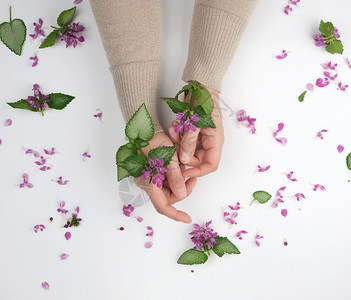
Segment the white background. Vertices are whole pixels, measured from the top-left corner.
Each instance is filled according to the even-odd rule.
[[[214,173],[199,179],[193,194],[176,206],[191,215],[195,224],[211,220],[220,235],[232,237],[237,231],[245,229],[249,232],[242,240],[231,238],[243,254],[219,257],[212,255],[204,266],[184,266],[175,264],[181,253],[193,246],[188,235],[193,225],[178,223],[157,214],[150,203],[136,209],[133,215],[145,217],[142,223],[122,215],[122,203],[116,178],[115,152],[124,141],[124,126],[108,64],[89,2],[85,0],[78,7],[76,19],[86,27],[84,34],[86,42],[75,48],[66,49],[63,43],[38,51],[39,65],[32,69],[30,58],[38,48],[40,42],[32,43],[28,36],[20,58],[11,52],[0,43],[0,190],[0,300],[45,299],[209,299],[224,297],[231,299],[339,299],[351,299],[348,286],[351,277],[350,198],[350,171],[346,168],[345,157],[351,150],[350,132],[350,97],[332,85],[307,94],[304,103],[296,100],[308,82],[313,82],[323,74],[320,64],[331,60],[338,63],[338,79],[351,85],[351,71],[345,61],[351,50],[351,1],[302,1],[288,17],[283,12],[286,1],[266,0],[258,3],[223,83],[222,98],[235,114],[243,107],[251,117],[257,118],[257,134],[251,135],[248,128],[238,126],[234,115],[228,110],[223,112],[226,138],[220,168]],[[193,1],[166,1],[161,1],[163,16],[163,64],[160,96],[173,96],[182,86],[181,77],[186,60],[193,5]],[[8,20],[8,6],[13,4],[12,15],[25,21],[29,33],[33,32],[32,22],[42,16],[47,34],[50,25],[54,25],[58,13],[73,6],[72,1],[16,0],[0,0],[0,22]],[[39,113],[12,109],[6,103],[30,96],[33,83],[39,83],[42,93],[61,92],[77,97],[62,111],[48,111],[43,118]],[[332,21],[338,27],[345,50],[344,55],[332,55],[315,46],[311,36],[316,33],[320,19]],[[72,229],[72,237],[68,242],[64,237],[63,221],[55,211],[62,200],[66,201],[68,210],[80,204],[83,221],[81,227]],[[281,186],[287,186],[284,196],[285,202],[275,209],[269,203],[249,205],[254,191],[262,189],[274,194]],[[34,157],[24,154],[24,147],[42,151],[53,146],[60,152],[49,160],[52,170],[42,173],[34,163]],[[231,227],[223,220],[222,207],[239,201],[243,207],[237,219],[238,225]],[[281,135],[288,138],[287,146],[283,147],[273,139],[272,132],[280,122],[286,123]],[[166,127],[173,117],[166,105],[160,104],[160,119]],[[154,244],[150,250],[145,248],[147,224],[155,229]],[[28,173],[34,188],[30,190],[18,188],[23,172]],[[272,166],[267,173],[254,174],[258,164]],[[286,60],[279,61],[274,57],[284,49],[290,52]],[[65,187],[52,181],[60,176],[71,181]],[[32,229],[37,224],[47,225],[46,231],[35,234]],[[256,232],[264,236],[260,248],[253,243]],[[304,193],[308,199],[298,202],[291,196],[299,192]],[[284,173],[293,171],[298,182],[289,182]],[[311,190],[316,182],[326,186],[326,192]],[[97,108],[103,110],[103,125],[94,116]],[[320,129],[328,129],[323,141],[315,138]],[[89,146],[92,158],[83,162],[82,155]],[[43,281],[49,282],[51,288],[48,292],[40,286]],[[7,117],[14,121],[11,127],[2,126]],[[70,255],[66,261],[58,260],[62,251]],[[283,207],[289,210],[285,219],[279,212]],[[340,143],[346,148],[341,155],[336,149]],[[124,225],[124,232],[115,230]],[[284,237],[289,246],[283,246]],[[48,223],[52,215],[54,223]]]

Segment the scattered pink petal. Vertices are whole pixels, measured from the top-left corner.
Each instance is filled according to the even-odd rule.
[[[87,153],[90,152],[88,150],[86,151],[82,154],[83,158],[84,161],[85,159],[86,158],[91,158],[91,155]]]
[[[61,201],[59,204],[60,207],[57,209],[57,212],[61,212],[63,214],[67,214],[69,211],[65,209],[64,210],[65,205],[65,201]]]
[[[95,109],[99,112],[96,114],[94,114],[94,117],[99,119],[99,120],[102,124],[102,113],[101,109]]]
[[[36,234],[39,230],[42,231],[47,228],[42,224],[37,224],[39,225],[35,225],[33,231],[34,229],[34,231]]]
[[[240,210],[241,206],[240,208],[240,204],[241,203],[237,202],[235,207],[232,205],[228,205],[228,206],[231,210],[235,210],[236,211]]]
[[[12,124],[12,120],[11,119],[7,119],[4,124],[4,126],[11,126]]]
[[[317,137],[320,137],[318,138],[323,139],[323,133],[328,132],[328,130],[324,129],[322,130],[321,130],[317,133]]]
[[[234,220],[238,215],[238,214],[236,211],[232,213],[226,212],[223,213],[225,221],[231,224],[232,225],[236,224],[238,223]]]
[[[65,234],[66,241],[67,239],[68,241],[71,237],[71,233],[67,231]]]
[[[292,10],[292,9],[288,4],[284,9],[284,13],[287,15],[289,15],[289,14]]]
[[[323,191],[325,191],[326,190],[324,186],[319,184],[315,184],[313,190],[316,191],[318,190],[316,189],[319,189]]]
[[[345,91],[346,91],[346,88],[348,88],[348,85],[344,85],[344,87],[340,81],[338,84],[338,85],[340,89],[340,90]]]
[[[42,170],[40,171],[46,171],[51,169],[51,167],[44,166],[38,169]]]
[[[286,217],[288,212],[287,211],[286,209],[282,209],[281,212],[282,216],[285,217]]]
[[[285,191],[286,187],[286,186],[279,188],[277,192],[276,193],[277,196],[279,197],[283,197],[281,193],[281,191]]]
[[[142,217],[138,216],[139,217],[135,217],[139,223],[143,221],[144,219]]]
[[[54,155],[55,153],[55,148],[53,147],[52,146],[51,150],[48,150],[44,149],[44,152],[48,155]]]
[[[154,231],[152,227],[151,226],[147,226],[147,230],[151,232],[149,232],[145,235],[151,237],[154,235]]]
[[[264,237],[259,235],[258,233],[255,237],[255,242],[258,247],[260,247],[260,241],[259,240],[264,238]]]
[[[297,201],[300,201],[300,198],[306,199],[304,194],[300,193],[296,193],[295,196]]]
[[[322,88],[323,87],[327,86],[328,84],[329,86],[329,82],[328,78],[324,78],[324,82],[322,78],[318,78],[316,81],[316,84],[315,85]]]
[[[328,69],[335,70],[337,66],[337,64],[333,64],[331,61],[328,63],[322,63],[321,65],[323,69],[328,70]]]
[[[151,248],[153,244],[154,243],[150,241],[145,243],[145,248]]]
[[[123,213],[125,216],[130,217],[132,212],[133,212],[135,208],[130,204],[126,205],[128,206],[123,205]]]
[[[2,140],[0,138],[0,146],[2,144]]]
[[[246,115],[246,111],[242,109],[237,113],[237,119],[239,123],[241,122],[245,122],[244,125],[246,127],[251,129],[251,133],[254,134],[256,131],[255,124],[254,124],[256,120],[255,118],[251,118],[250,116]]]
[[[282,54],[281,55],[277,55],[276,58],[282,60],[280,59],[285,59],[287,57],[288,53],[284,50],[282,50]]]
[[[306,86],[307,90],[309,91],[313,91],[314,89],[314,85],[312,83],[308,83]]]
[[[334,76],[329,73],[328,71],[324,71],[324,73],[323,73],[325,77],[329,79],[329,80],[333,80],[332,81],[336,79],[338,75],[336,73]]]
[[[299,181],[295,178],[292,178],[292,176],[294,172],[292,170],[290,173],[286,175],[288,179],[294,182]]]
[[[42,285],[42,288],[48,291],[50,290],[50,287],[48,282],[44,282],[40,285]]]
[[[33,188],[33,184],[29,183],[28,179],[29,177],[27,173],[23,173],[22,175],[23,181],[24,182],[19,185],[21,189],[22,188],[26,187],[30,188]]]
[[[273,131],[273,135],[277,142],[281,143],[283,147],[284,146],[287,144],[287,139],[284,137],[279,138],[277,137],[279,132],[283,130],[284,126],[284,123],[280,123],[278,124],[278,128],[274,133]]]
[[[280,203],[284,203],[283,196],[281,192],[285,190],[286,188],[286,186],[279,188],[277,192],[276,193],[277,199],[272,203],[272,207],[275,208],[277,208],[279,204]]]
[[[344,149],[345,148],[341,145],[338,145],[337,149],[339,153],[342,153]]]
[[[60,185],[65,185],[70,181],[68,180],[63,181],[62,176],[61,175],[58,180],[56,182]]]
[[[235,236],[238,237],[241,241],[242,239],[242,235],[249,233],[248,232],[244,230],[240,230],[242,231],[237,232]]]
[[[351,62],[349,58],[347,58],[345,59],[349,67],[350,69],[351,67]]]
[[[258,172],[263,172],[268,171],[271,166],[269,165],[265,167],[260,167],[262,166],[258,165]]]
[[[35,28],[34,29],[35,33],[33,34],[29,34],[29,36],[30,36],[34,39],[35,39],[40,36],[41,36],[45,37],[45,33],[43,29],[42,28],[43,22],[41,18],[39,18],[38,23],[34,22],[33,24]]]
[[[69,254],[63,253],[60,255],[60,259],[62,260],[66,260],[69,256]]]
[[[297,0],[293,1],[295,0],[290,0],[290,3],[296,6],[300,1],[301,0]]]
[[[33,60],[32,68],[33,67],[37,66],[38,62],[38,58],[36,54],[34,57],[30,57],[30,60]]]
[[[74,3],[75,4],[79,4],[84,0],[74,0],[73,4]]]
[[[44,165],[46,163],[46,159],[42,156],[40,156],[41,161],[40,159],[40,161],[36,161],[34,162],[38,165]]]

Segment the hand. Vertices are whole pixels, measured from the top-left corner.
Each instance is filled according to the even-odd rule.
[[[184,177],[199,177],[215,171],[218,167],[220,161],[224,139],[224,134],[222,121],[221,117],[219,96],[219,92],[213,89],[205,88],[209,91],[214,102],[214,109],[211,116],[216,128],[199,128],[195,131],[190,130],[187,132],[181,135],[175,132],[175,128],[179,123],[175,120],[169,128],[169,134],[172,141],[176,144],[180,145],[178,152],[179,158],[182,164],[187,165],[192,167],[183,172]],[[184,101],[189,103],[191,95],[190,91]]]
[[[163,183],[162,188],[158,188],[155,184],[149,183],[149,179],[144,179],[141,177],[136,178],[135,181],[136,185],[144,190],[148,195],[155,208],[159,213],[177,221],[188,223],[191,223],[191,217],[186,213],[177,209],[171,205],[179,201],[180,201],[190,195],[196,183],[196,178],[191,178],[184,182],[185,180],[182,174],[184,167],[180,167],[177,155],[177,153],[175,153],[170,164],[166,167],[170,170],[165,173],[166,179]],[[157,132],[154,136],[147,147],[141,148],[146,156],[150,149],[162,146],[173,146],[172,142],[164,132]]]

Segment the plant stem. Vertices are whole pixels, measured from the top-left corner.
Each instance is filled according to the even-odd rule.
[[[11,5],[9,11],[10,9],[10,23],[12,23],[12,16],[11,12],[12,8]]]
[[[43,110],[40,110],[42,115],[43,117],[44,115]]]
[[[251,204],[257,199],[253,199],[250,204],[249,206],[251,206]]]
[[[49,26],[57,30],[61,29],[54,26]]]

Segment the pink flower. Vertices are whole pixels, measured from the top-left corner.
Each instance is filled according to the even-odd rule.
[[[320,47],[320,46],[324,46],[325,44],[325,40],[323,36],[324,35],[319,34],[315,34],[311,37],[313,38],[315,42],[315,46]]]
[[[323,191],[325,191],[326,190],[324,186],[319,184],[315,184],[313,190],[313,191],[317,191],[317,189],[319,189]]]
[[[150,248],[151,248],[153,244],[154,243],[150,241],[145,243],[145,248],[149,249]]]
[[[328,85],[329,85],[329,81],[328,78],[324,78],[324,82],[322,78],[318,78],[316,81],[316,84],[315,85],[319,87],[324,87]]]
[[[236,212],[231,213],[231,214],[228,212],[224,212],[224,215],[223,213],[225,221],[231,224],[231,225],[236,224],[238,223],[234,220],[238,215],[238,213]]]
[[[314,85],[312,83],[308,83],[306,86],[307,90],[309,91],[313,91],[314,89]]]
[[[196,248],[201,251],[203,250],[212,249],[214,244],[218,244],[217,243],[216,237],[219,235],[210,227],[212,221],[208,221],[203,227],[197,224],[194,224],[195,230],[194,230],[188,234],[192,235],[191,239],[195,245],[194,249],[197,249]]]
[[[148,158],[148,162],[144,169],[142,170],[143,176],[142,174],[143,179],[153,178],[152,179],[152,183],[156,185],[157,185],[158,188],[162,188],[162,184],[165,179],[165,175],[164,175],[168,170],[168,168],[164,167],[164,160],[162,159],[158,159],[155,157],[151,158]]]
[[[35,39],[40,35],[44,37],[45,37],[45,33],[42,29],[43,22],[41,18],[39,18],[38,23],[36,23],[34,22],[33,24],[35,28],[34,29],[35,33],[33,34],[29,34],[29,36],[33,38],[34,39]]]
[[[291,0],[290,1],[290,3],[296,6],[300,1],[301,0],[295,0],[297,1]]]
[[[300,201],[300,197],[301,198],[305,199],[305,195],[301,193],[296,193],[295,196],[297,201]]]
[[[318,138],[323,139],[323,133],[328,132],[328,130],[324,129],[322,130],[320,130],[317,135],[317,137],[320,137]]]
[[[46,171],[51,169],[51,167],[43,166],[40,168],[38,168],[42,171]]]
[[[298,180],[296,178],[292,178],[292,176],[294,172],[292,170],[288,175],[287,173],[287,178],[292,181],[295,182]]]
[[[341,82],[339,82],[338,85],[340,89],[340,90],[345,91],[346,91],[346,88],[348,88],[348,85],[344,85],[343,87]]]
[[[37,66],[38,62],[38,58],[36,54],[34,57],[30,57],[30,60],[33,60],[32,68],[33,67]]]
[[[67,259],[69,255],[65,253],[62,253],[60,256],[60,260],[66,260]]]
[[[285,59],[287,57],[288,53],[284,50],[282,50],[282,54],[281,55],[277,55],[276,58],[282,60],[280,59]]]
[[[37,233],[38,231],[38,230],[42,231],[47,228],[42,224],[38,225],[40,224],[34,226],[34,232]]]
[[[102,110],[100,109],[95,109],[99,112],[96,114],[94,114],[94,117],[99,119],[100,122],[103,123],[102,120]]]
[[[65,185],[70,181],[68,180],[63,181],[62,179],[62,176],[60,176],[58,180],[56,182],[60,185]]]
[[[144,219],[142,217],[138,216],[139,217],[135,217],[140,224]]]
[[[284,9],[284,13],[287,15],[289,15],[289,14],[292,10],[292,9],[288,4]]]
[[[53,147],[52,146],[51,150],[48,150],[44,149],[44,152],[48,155],[54,155],[55,153],[55,148]]]
[[[83,153],[82,155],[84,158],[85,161],[85,158],[91,158],[91,154],[90,156],[87,151]]]
[[[351,62],[349,58],[347,58],[345,59],[349,67],[350,69],[351,67]]]
[[[71,234],[68,230],[65,234],[66,241],[67,239],[68,241],[71,237]]]
[[[74,49],[77,46],[78,42],[84,42],[85,40],[83,36],[82,35],[82,31],[86,28],[82,25],[78,23],[80,22],[70,22],[65,25],[61,27],[68,29],[63,33],[59,33],[59,37],[61,40],[66,42],[66,48],[70,46],[72,44]]]
[[[268,169],[272,166],[269,165],[265,167],[260,167],[262,166],[258,165],[258,172],[264,172],[268,170],[270,170]]]
[[[283,197],[281,193],[281,191],[285,191],[286,187],[286,186],[279,188],[277,192],[276,191],[276,196],[282,198]]]
[[[132,212],[133,212],[135,208],[130,204],[126,205],[128,206],[123,205],[123,214],[128,217],[130,217]]]
[[[286,209],[282,209],[281,212],[282,216],[285,217],[286,217],[288,212],[287,211]]]
[[[147,226],[147,230],[149,231],[146,235],[146,236],[151,237],[154,235],[154,231],[152,227],[151,226]]]
[[[26,154],[33,154],[35,158],[36,157],[39,157],[40,155],[38,152],[32,149],[27,149],[25,153]]]
[[[272,203],[272,207],[275,208],[277,208],[279,204],[280,203],[284,203],[283,196],[281,192],[285,190],[286,188],[286,186],[279,188],[277,192],[276,193],[277,199]]]
[[[255,118],[251,118],[250,116],[246,115],[246,111],[242,109],[237,113],[237,118],[238,122],[245,122],[244,125],[246,127],[251,129],[251,133],[254,134],[256,131],[255,124],[254,124],[256,120]]]
[[[287,142],[287,139],[285,137],[277,138],[279,132],[283,130],[284,126],[284,123],[280,123],[278,124],[278,128],[273,134],[273,135],[276,141],[282,144],[282,146],[285,146]]]
[[[325,77],[333,81],[334,80],[336,79],[338,75],[336,73],[333,77],[328,71],[324,71],[324,76],[327,76]]]
[[[342,153],[344,149],[345,148],[341,145],[338,145],[337,149],[339,153]]]
[[[240,210],[241,206],[240,208],[240,204],[241,203],[237,202],[235,207],[232,205],[228,205],[228,206],[231,210],[235,210],[236,211]]]
[[[249,233],[248,232],[244,230],[240,230],[242,231],[237,232],[235,236],[238,237],[241,241],[242,239],[242,235]]]
[[[333,64],[331,61],[328,63],[322,63],[321,65],[323,69],[328,70],[328,69],[335,70],[337,66],[337,63]]]
[[[33,184],[29,183],[28,179],[28,175],[27,173],[23,173],[22,175],[23,181],[24,182],[19,185],[21,189],[22,188],[27,187],[29,188],[33,188]]]
[[[259,235],[258,233],[255,237],[255,242],[258,247],[260,247],[260,241],[259,240],[264,238],[264,237]]]
[[[48,291],[50,290],[50,287],[48,282],[44,282],[40,285],[42,285],[42,288]]]
[[[46,159],[42,156],[40,156],[40,161],[36,161],[34,162],[38,165],[44,165],[46,163]]]
[[[64,210],[65,202],[66,201],[61,201],[59,205],[60,206],[57,210],[57,212],[61,212],[63,214],[67,214],[69,211],[65,209]]]
[[[7,127],[12,125],[12,120],[11,119],[7,119],[4,124],[4,126],[6,126]]]

